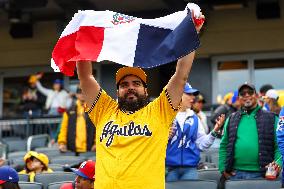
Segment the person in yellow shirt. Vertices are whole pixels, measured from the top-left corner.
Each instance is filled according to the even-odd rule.
[[[158,98],[149,103],[147,87],[147,77],[145,73],[142,69],[135,67],[124,67],[118,70],[116,74],[116,80],[118,101],[111,98],[100,86],[92,74],[92,62],[85,60],[77,61],[77,70],[78,76],[90,118],[96,127],[96,172],[95,189],[139,189],[143,188],[152,189],[165,189],[165,163],[166,149],[170,126],[177,113],[180,104],[184,86],[187,80],[194,59],[195,51],[194,51],[178,60],[176,70],[174,74]],[[198,33],[202,25],[196,28]]]
[[[65,152],[68,150],[75,152],[80,153],[88,151],[95,151],[96,147],[95,142],[95,128],[86,112],[85,114],[84,108],[85,102],[84,104],[83,96],[79,87],[78,87],[76,95],[76,99],[73,100],[73,104],[71,108],[66,112],[64,112],[60,131],[58,138],[59,149],[61,152]]]
[[[19,174],[29,174],[29,176],[30,182],[34,182],[34,180],[35,174],[42,173],[49,173],[53,172],[52,170],[48,168],[49,161],[48,157],[44,154],[42,153],[38,153],[34,151],[29,151],[24,157],[25,164],[25,168],[21,171],[20,170]]]

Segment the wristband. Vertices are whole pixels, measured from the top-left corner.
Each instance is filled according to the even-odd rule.
[[[212,129],[211,134],[212,136],[216,138],[218,135],[218,133],[213,130]]]

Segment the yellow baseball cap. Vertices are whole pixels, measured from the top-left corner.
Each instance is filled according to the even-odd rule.
[[[223,103],[225,103],[229,100],[232,99],[232,98],[234,94],[231,92],[227,93],[223,98]]]
[[[48,167],[49,161],[48,157],[44,154],[42,153],[38,153],[34,151],[29,151],[24,157],[24,161],[27,162],[27,160],[31,158],[31,157],[35,157],[36,158],[44,164],[47,169]]]
[[[29,78],[28,82],[31,84],[36,83],[38,79],[37,79],[36,75],[31,75]]]
[[[123,67],[119,69],[116,73],[116,84],[118,84],[122,78],[123,78],[128,75],[134,75],[138,77],[146,84],[147,76],[146,74],[141,68],[137,67]]]

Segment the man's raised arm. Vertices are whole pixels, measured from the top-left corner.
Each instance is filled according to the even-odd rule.
[[[90,61],[80,61],[76,63],[77,69],[77,71],[78,77],[80,81],[80,86],[82,90],[84,97],[85,102],[87,103],[87,107],[90,108],[99,93],[100,87],[98,83],[94,77],[92,73],[92,62]]]
[[[195,53],[195,51],[193,51],[193,52],[182,58],[178,60],[175,73],[174,74],[169,81],[168,85],[167,86],[167,90],[172,102],[173,107],[176,108],[180,105],[181,99],[183,93],[184,87],[187,81],[189,73],[191,69]]]
[[[191,69],[195,54],[195,51],[192,52],[179,60],[178,60],[175,73],[174,74],[169,81],[167,85],[167,90],[170,96],[172,103],[173,107],[176,108],[179,106],[183,92],[184,87],[186,82],[187,82],[188,76]],[[203,23],[194,27],[196,27],[197,34],[198,33],[199,33],[203,25]],[[200,19],[205,19],[205,15],[201,15]]]

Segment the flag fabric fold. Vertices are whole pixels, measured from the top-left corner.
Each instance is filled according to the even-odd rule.
[[[135,66],[145,68],[153,67],[165,64],[176,60],[188,54],[198,48],[200,44],[197,32],[196,31],[194,22],[197,16],[201,15],[200,8],[194,4],[188,4],[185,10],[181,11],[162,17],[154,19],[143,19],[130,16],[110,11],[81,11],[77,12],[64,30],[59,39],[52,53],[51,67],[56,71],[59,71],[68,76],[73,76],[76,65],[76,61],[87,60],[99,62],[105,60],[107,60],[127,66]],[[194,19],[192,19],[190,10],[194,10]]]

